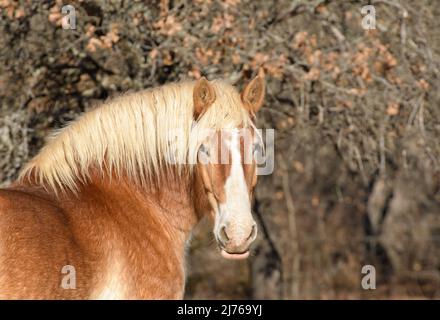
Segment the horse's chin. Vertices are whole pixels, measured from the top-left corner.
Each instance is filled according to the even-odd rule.
[[[245,259],[249,257],[249,251],[247,251],[243,253],[229,253],[224,250],[221,250],[221,254],[223,258],[231,260],[241,260]]]

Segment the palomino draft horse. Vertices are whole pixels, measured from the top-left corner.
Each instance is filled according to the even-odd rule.
[[[254,116],[264,101],[264,75],[261,69],[240,95],[234,87],[221,81],[210,82],[203,78],[193,82],[181,82],[118,97],[85,114],[75,122],[55,134],[46,145],[24,168],[18,180],[9,187],[0,191],[0,298],[13,299],[176,299],[183,298],[185,279],[185,248],[192,229],[202,217],[208,215],[215,219],[214,233],[223,257],[233,259],[246,258],[257,231],[251,212],[252,193],[257,180],[255,160],[245,164],[243,160],[259,142],[254,125]],[[229,151],[228,162],[213,161],[220,153],[211,141],[220,141]],[[255,139],[249,145],[237,132],[243,128],[249,129]],[[206,129],[214,130],[214,139],[202,134]],[[170,153],[176,162],[165,160]],[[227,134],[219,134],[225,129],[230,129]],[[66,288],[64,281],[68,275],[69,279]],[[202,157],[211,161],[199,161]]]

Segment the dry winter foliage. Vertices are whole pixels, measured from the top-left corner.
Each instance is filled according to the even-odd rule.
[[[46,135],[96,104],[116,94],[189,78],[225,78],[241,87],[262,64],[267,74],[267,101],[259,119],[259,127],[276,129],[274,174],[259,179],[255,209],[260,225],[260,240],[249,263],[222,261],[217,253],[206,221],[197,231],[190,260],[187,298],[365,298],[398,297],[440,298],[440,93],[438,89],[440,64],[440,7],[436,1],[368,0],[376,8],[377,27],[374,31],[361,28],[361,8],[367,1],[301,0],[261,1],[248,0],[102,1],[0,1],[0,177],[5,184],[15,178],[20,166],[40,148]],[[377,289],[371,292],[360,289],[361,269],[364,264],[374,264],[377,274]],[[60,10],[64,4],[74,5],[77,15],[76,30],[63,30]]]

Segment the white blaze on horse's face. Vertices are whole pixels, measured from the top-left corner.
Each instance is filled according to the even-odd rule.
[[[199,166],[211,205],[214,211],[215,219],[214,234],[221,249],[223,257],[231,259],[242,259],[248,257],[250,244],[255,240],[257,233],[257,226],[252,215],[251,204],[253,189],[256,183],[256,165],[252,155],[256,143],[253,139],[254,135],[251,129],[233,129],[217,131],[211,139],[203,144],[199,152]]]
[[[240,131],[236,129],[232,131],[230,138],[225,141],[226,146],[229,151],[231,164],[229,176],[226,179],[224,186],[225,198],[225,202],[219,203],[215,226],[215,234],[222,248],[222,255],[227,258],[244,258],[248,256],[249,245],[255,240],[257,233],[257,226],[252,216],[251,209],[251,198],[250,186],[247,186],[244,168],[244,154],[241,153]]]

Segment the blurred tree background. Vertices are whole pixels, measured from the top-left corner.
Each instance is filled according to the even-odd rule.
[[[244,262],[222,260],[212,239],[210,224],[206,220],[197,228],[190,252],[186,298],[340,299],[344,298],[440,298],[440,292],[440,21],[440,3],[436,0],[382,0],[360,1],[302,0],[258,1],[254,0],[58,1],[0,0],[0,180],[4,186],[15,178],[22,165],[39,150],[48,134],[108,98],[123,92],[145,88],[183,79],[224,78],[242,88],[262,64],[267,74],[267,100],[257,122],[260,128],[275,128],[275,172],[259,178],[254,209],[260,226],[259,239],[251,258]],[[377,289],[366,291],[361,288],[361,267],[367,263],[376,267]],[[361,7],[368,4],[374,5],[377,19],[376,30],[363,30]],[[68,3],[76,9],[76,30],[63,29],[61,8]]]

